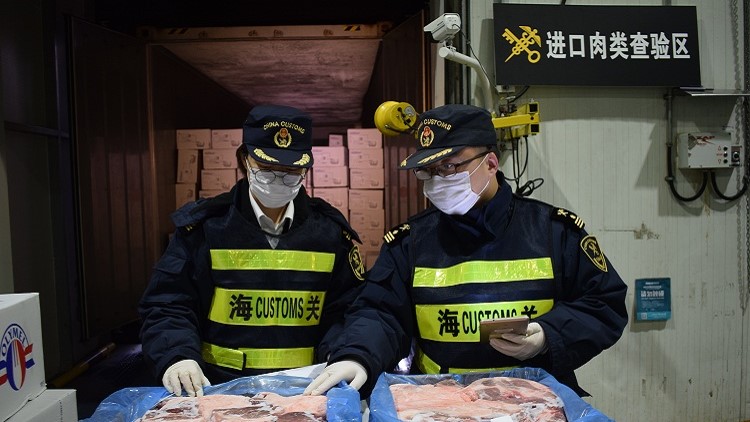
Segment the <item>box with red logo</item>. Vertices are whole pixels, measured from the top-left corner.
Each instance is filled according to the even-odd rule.
[[[44,365],[39,297],[38,293],[21,293],[17,294],[0,294],[0,332],[2,336],[0,340],[0,421],[5,421],[18,411],[26,404],[38,396],[46,389]]]

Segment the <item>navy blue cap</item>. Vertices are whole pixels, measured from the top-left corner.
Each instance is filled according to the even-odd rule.
[[[313,165],[312,146],[312,121],[310,116],[293,107],[273,105],[258,105],[251,110],[243,125],[243,142],[251,157],[257,161],[268,164],[292,167],[308,168]]]
[[[430,164],[444,159],[457,153],[467,146],[493,146],[497,144],[497,139],[491,115],[487,110],[475,106],[459,104],[449,104],[426,111],[419,115],[416,136],[419,142],[417,151],[402,161],[398,169],[408,169],[426,166]]]

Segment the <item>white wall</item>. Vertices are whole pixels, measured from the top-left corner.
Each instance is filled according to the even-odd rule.
[[[532,196],[575,211],[585,220],[587,231],[596,235],[609,258],[630,288],[627,303],[633,315],[635,278],[670,277],[672,285],[672,318],[666,322],[630,322],[620,342],[577,371],[581,385],[594,395],[588,402],[618,421],[738,421],[750,419],[750,285],[748,281],[747,228],[747,196],[731,203],[717,198],[708,187],[700,199],[687,203],[676,200],[665,183],[667,127],[665,89],[647,88],[531,87],[522,99],[536,99],[540,105],[542,126],[540,135],[529,138],[530,154],[527,178],[544,177],[544,183]],[[742,0],[671,1],[674,6],[695,5],[697,9],[703,86],[739,90],[742,86],[742,53]],[[726,125],[736,125],[735,98],[680,98],[674,99],[675,132],[716,129]],[[492,1],[473,1],[469,30],[473,48],[489,73],[493,74]],[[683,196],[692,196],[701,178],[676,169],[677,188]],[[569,0],[566,5],[664,5],[662,1],[595,1]],[[736,193],[739,173],[745,168],[719,180],[726,195]],[[510,1],[514,3],[559,4],[559,1]],[[507,176],[513,173],[510,160],[503,165]],[[482,105],[478,90],[472,103]]]

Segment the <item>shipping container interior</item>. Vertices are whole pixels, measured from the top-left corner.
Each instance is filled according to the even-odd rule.
[[[580,6],[691,6],[697,9],[702,85],[730,93],[722,96],[693,97],[662,88],[537,86],[514,91],[541,105],[542,131],[524,142],[527,163],[515,162],[509,153],[501,165],[508,176],[522,165],[529,170],[519,182],[541,181],[532,196],[581,214],[628,285],[628,311],[635,309],[635,279],[666,277],[672,279],[672,319],[654,322],[631,320],[620,341],[577,371],[580,382],[593,395],[586,400],[616,420],[750,421],[750,240],[750,216],[747,194],[729,201],[711,192],[737,192],[747,180],[737,170],[691,201],[684,201],[666,181],[666,139],[681,132],[731,127],[734,141],[747,140],[750,0],[647,0],[377,1],[360,4],[342,1],[216,2],[81,0],[0,1],[0,232],[0,293],[40,292],[47,387],[78,389],[78,417],[87,417],[105,396],[124,387],[160,385],[148,372],[140,355],[136,307],[155,262],[163,251],[174,228],[169,216],[177,205],[178,161],[177,131],[238,129],[253,105],[268,102],[297,106],[314,116],[314,145],[326,146],[332,134],[346,134],[348,129],[373,127],[373,111],[385,100],[407,101],[420,111],[444,103],[483,104],[480,76],[467,67],[438,57],[438,45],[422,28],[442,12],[460,12],[464,31],[459,49],[477,59],[493,78],[494,47],[493,4],[504,3]],[[388,229],[427,207],[420,185],[409,173],[396,170],[397,163],[416,149],[412,138],[383,137],[383,225]],[[701,179],[683,168],[675,173],[681,192],[688,196],[700,188]]]

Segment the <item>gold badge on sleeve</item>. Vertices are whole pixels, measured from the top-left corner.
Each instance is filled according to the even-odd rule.
[[[360,281],[364,281],[365,268],[358,246],[354,244],[348,255],[350,265],[354,274]]]
[[[591,235],[587,235],[581,240],[580,245],[583,251],[586,255],[597,268],[604,272],[608,272],[606,261],[605,257],[600,247],[596,238]]]

